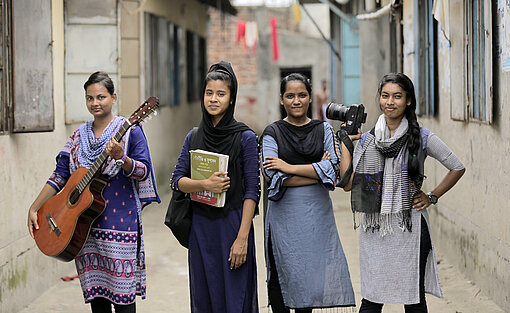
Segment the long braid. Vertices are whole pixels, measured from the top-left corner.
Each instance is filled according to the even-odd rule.
[[[411,179],[414,180],[421,179],[421,175],[419,172],[419,161],[417,155],[421,145],[421,140],[420,127],[418,123],[416,115],[414,110],[408,109],[405,113],[407,119],[409,123],[409,127],[407,132],[409,137],[408,144],[408,150],[409,154],[408,161],[408,172]]]

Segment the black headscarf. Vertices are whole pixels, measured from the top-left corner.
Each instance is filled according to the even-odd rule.
[[[283,120],[279,120],[268,126],[264,131],[262,137],[267,134],[274,138],[278,145],[278,157],[290,164],[309,164],[320,161],[324,153],[324,121],[312,120],[308,123],[302,126],[296,126]]]
[[[206,110],[203,97],[207,83],[205,79],[203,85],[201,102],[202,114],[202,120],[197,131],[197,133],[191,144],[191,149],[201,149],[212,152],[229,155],[228,174],[230,178],[230,187],[227,192],[225,206],[220,208],[197,202],[193,202],[193,210],[209,218],[216,218],[224,216],[229,210],[241,208],[242,202],[242,196],[244,193],[244,182],[239,157],[241,149],[241,142],[242,132],[251,129],[243,123],[239,122],[234,119],[234,113],[237,94],[237,79],[230,63],[223,61],[214,64],[209,68],[208,73],[215,72],[220,72],[229,76],[231,80],[230,98],[231,102],[225,114],[215,127],[213,124],[212,117]]]

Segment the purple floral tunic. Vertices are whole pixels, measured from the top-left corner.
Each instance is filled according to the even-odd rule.
[[[117,304],[132,304],[137,294],[145,299],[146,285],[145,256],[142,232],[141,211],[143,206],[153,201],[160,202],[156,189],[147,141],[141,126],[133,126],[124,136],[124,151],[134,162],[129,172],[124,171],[109,157],[102,172],[110,177],[103,193],[103,197],[106,201],[106,209],[93,224],[91,231],[82,251],[75,260],[86,304],[96,297],[104,297]],[[100,138],[95,138],[91,120],[85,123],[72,133],[63,149],[57,157],[57,166],[47,183],[58,191],[62,189],[70,176],[79,167],[89,168],[110,137],[114,135],[126,119],[117,116],[110,123]]]

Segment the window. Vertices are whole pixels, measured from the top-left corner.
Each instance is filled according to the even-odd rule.
[[[67,124],[82,122],[92,118],[85,105],[85,96],[83,85],[91,74],[99,70],[107,72],[114,82],[117,94],[120,95],[119,84],[119,30],[117,1],[111,0],[90,0],[86,1],[76,0],[65,0],[65,116]],[[116,111],[118,106],[114,106],[114,115]],[[118,101],[122,101],[120,96]]]
[[[457,0],[450,3],[450,25],[462,25],[459,29],[451,27],[451,53],[450,65],[451,83],[451,119],[461,121],[477,121],[485,123],[492,123],[492,117],[493,98],[492,89],[493,85],[492,52],[492,4],[490,0]],[[463,12],[463,14],[453,14],[453,12]]]
[[[0,42],[0,133],[11,132],[25,132],[50,131],[54,129],[52,48],[51,21],[51,3],[43,0],[32,0],[20,1],[0,0],[1,37]]]
[[[437,78],[438,69],[437,58],[437,23],[432,14],[433,0],[429,0],[423,1],[419,0],[415,0],[415,15],[417,18],[418,27],[416,27],[415,41],[417,56],[415,59],[415,72],[416,77],[414,82],[416,91],[417,109],[417,114],[431,116],[435,115],[438,101],[437,93],[438,89]]]
[[[186,56],[187,90],[187,98],[188,102],[196,101],[200,99],[201,88],[201,84],[204,78],[206,71],[206,43],[204,38],[195,33],[188,30],[186,33]]]
[[[179,104],[181,100],[180,97],[181,81],[179,73],[182,66],[180,63],[180,43],[182,35],[182,29],[176,25],[167,21],[164,17],[157,16],[150,13],[145,13],[145,35],[146,41],[145,50],[145,62],[146,66],[145,81],[145,89],[146,97],[153,96],[157,96],[160,100],[161,105],[167,105],[174,106]]]
[[[491,1],[487,0],[475,0],[471,1],[466,1],[466,15],[467,55],[468,61],[466,71],[466,88],[467,94],[469,119],[476,120],[487,122],[491,122],[492,116],[492,46],[491,34],[492,32],[491,5]]]

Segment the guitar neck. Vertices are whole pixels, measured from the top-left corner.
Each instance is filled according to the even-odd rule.
[[[98,171],[102,166],[108,157],[106,150],[103,150],[99,157],[96,160],[88,171],[78,184],[77,187],[80,193],[84,190]],[[120,142],[122,138],[127,131],[132,125],[127,119],[113,137],[117,142]]]

